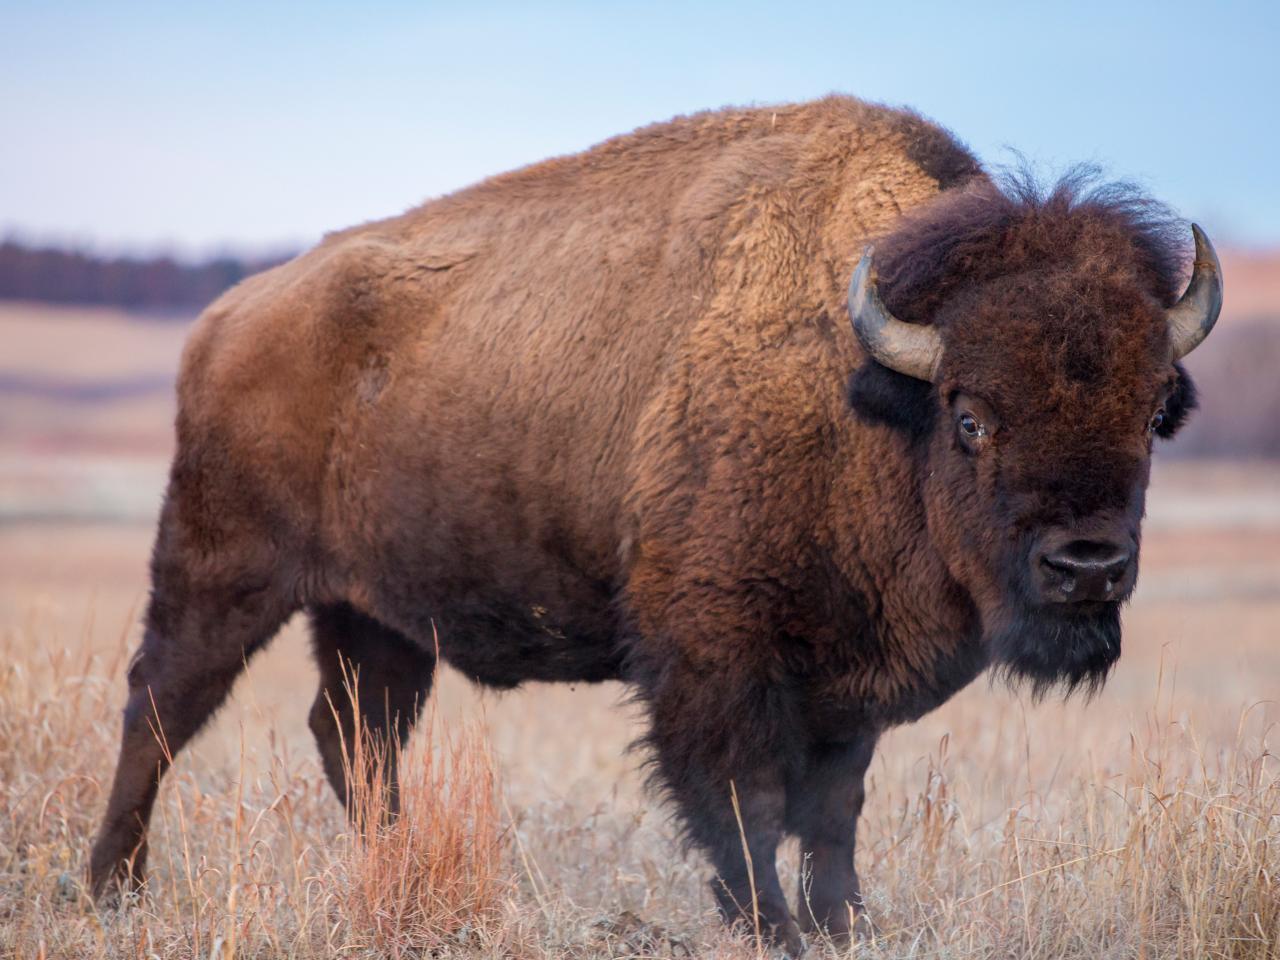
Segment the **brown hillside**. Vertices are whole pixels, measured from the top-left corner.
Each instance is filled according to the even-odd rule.
[[[1242,253],[1228,250],[1222,257],[1226,288],[1223,315],[1213,336],[1186,361],[1200,391],[1201,409],[1165,453],[1179,457],[1280,458],[1280,379],[1275,372],[1280,369],[1280,251]]]

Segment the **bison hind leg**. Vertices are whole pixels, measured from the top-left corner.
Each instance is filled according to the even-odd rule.
[[[328,780],[354,822],[370,812],[361,799],[373,800],[380,816],[393,816],[399,811],[398,751],[408,737],[430,693],[437,656],[395,630],[345,603],[314,606],[311,610],[313,648],[320,672],[320,686],[308,717]],[[365,795],[359,788],[366,785],[380,790]]]
[[[182,518],[172,491],[162,518],[152,562],[152,593],[145,621],[144,638],[128,669],[129,697],[124,711],[121,746],[107,808],[90,860],[90,881],[96,897],[109,899],[119,888],[131,890],[142,884],[148,822],[162,777],[180,750],[194,737],[224,701],[250,658],[265,645],[297,607],[294,586],[279,580],[280,552],[274,544],[247,525],[221,527],[215,540],[201,539]]]

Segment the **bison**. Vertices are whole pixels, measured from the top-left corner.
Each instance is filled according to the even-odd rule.
[[[345,746],[361,722],[383,744],[406,737],[431,687],[437,654],[479,684],[623,680],[645,707],[655,776],[715,871],[713,891],[727,919],[755,907],[765,933],[796,953],[804,929],[848,936],[861,922],[854,849],[865,774],[880,732],[929,712],[989,668],[1035,690],[1097,688],[1120,653],[1120,608],[1133,589],[1153,438],[1172,436],[1196,402],[1192,383],[1178,361],[1210,332],[1220,309],[1222,280],[1211,244],[1197,227],[1190,283],[1183,294],[1182,228],[1163,208],[1130,189],[1076,173],[1043,190],[1023,176],[993,177],[948,133],[915,114],[838,96],[798,105],[707,112],[663,123],[483,182],[395,217],[330,235],[298,259],[242,282],[203,312],[181,360],[175,454],[154,548],[144,638],[130,666],[120,759],[90,870],[100,895],[142,880],[146,825],[164,768],[224,700],[242,667],[296,610],[309,612],[321,681],[309,721],[334,790],[347,798]],[[798,924],[775,874],[776,846],[797,835],[806,866]],[[345,664],[357,673],[358,709],[343,694]]]

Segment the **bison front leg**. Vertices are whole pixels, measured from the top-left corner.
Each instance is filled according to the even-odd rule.
[[[784,830],[788,750],[788,711],[768,686],[737,683],[730,672],[672,669],[669,665],[641,684],[653,720],[648,742],[653,747],[658,776],[677,805],[689,839],[706,852],[717,874],[710,884],[726,923],[743,923],[765,940],[779,945],[795,958],[803,949],[799,928],[787,905],[776,870],[776,850]]]
[[[874,733],[847,742],[811,745],[803,772],[788,785],[786,827],[800,838],[802,862],[798,909],[801,925],[807,931],[825,931],[837,941],[848,937],[867,924],[854,863],[856,825],[864,801],[864,778],[877,742]]]

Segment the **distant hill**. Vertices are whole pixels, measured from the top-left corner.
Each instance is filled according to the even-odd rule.
[[[1280,318],[1280,249],[1246,252],[1227,250],[1221,253],[1225,282],[1224,318],[1229,321],[1255,319],[1267,317]]]
[[[1233,322],[1226,316],[1212,336],[1185,361],[1199,391],[1200,407],[1174,441],[1161,447],[1161,454],[1184,458],[1209,457],[1280,459],[1280,330],[1280,309],[1274,314]]]
[[[256,259],[220,257],[188,265],[169,257],[141,258],[124,257],[106,258],[88,253],[51,248],[31,247],[12,240],[0,243],[0,299],[65,304],[113,306],[131,310],[194,313],[245,277],[290,259],[288,255]]]
[[[1196,383],[1200,398],[1200,408],[1173,443],[1162,445],[1161,455],[1185,458],[1220,457],[1280,459],[1280,337],[1280,251],[1249,252],[1222,251],[1225,290],[1223,314],[1216,330],[1206,343],[1187,358],[1186,365]]]

